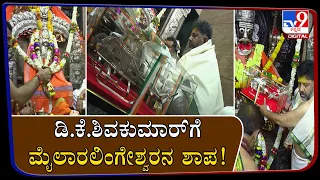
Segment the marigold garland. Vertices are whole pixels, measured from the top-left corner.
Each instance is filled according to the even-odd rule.
[[[50,9],[48,12],[48,18],[47,27],[49,31],[53,32],[52,18],[52,12]]]
[[[262,56],[263,51],[264,49],[264,45],[260,44],[256,44],[255,46],[255,50],[253,56],[253,57],[248,59],[245,65],[240,61],[242,60],[235,60],[235,73],[236,79],[238,82],[237,81],[235,85],[236,87],[234,88],[241,88],[244,84],[245,81],[246,83],[246,77],[244,74],[245,69],[249,69],[251,67],[255,66],[260,67]]]
[[[280,50],[285,39],[282,33],[281,36],[274,50],[265,66],[263,68],[264,71],[268,71],[271,66],[276,58]]]
[[[36,9],[36,15],[38,28],[41,30],[42,29],[42,25],[40,12],[40,8],[39,5]]]
[[[256,44],[255,46],[255,50],[253,56],[253,57],[248,59],[245,65],[242,63],[240,59],[235,59],[235,75],[237,82],[235,82],[235,88],[241,88],[243,87],[247,77],[244,74],[245,69],[249,69],[251,67],[255,66],[260,67],[261,64],[262,54],[264,50],[264,45],[260,44]],[[283,35],[282,35],[274,51],[265,67],[262,69],[266,72],[268,70],[265,70],[266,66],[271,66],[273,62],[274,59],[276,58],[279,51],[281,47],[284,40],[284,39]],[[277,76],[273,74],[270,73],[269,75],[272,80],[277,82],[282,83],[283,79],[281,77],[277,78]]]

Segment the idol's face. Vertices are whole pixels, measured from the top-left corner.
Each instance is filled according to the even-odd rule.
[[[237,29],[236,27],[237,32],[237,36],[239,40],[240,41],[247,42],[251,42],[252,40],[253,31],[254,25],[252,23],[244,22],[236,22]]]
[[[254,24],[252,23],[244,22],[238,21],[240,22],[236,22],[236,26],[237,42],[237,46],[239,53],[243,55],[247,55],[251,53],[252,45],[252,39],[254,27]]]

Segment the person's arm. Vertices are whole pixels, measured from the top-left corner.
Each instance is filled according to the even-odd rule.
[[[11,80],[10,81],[10,91],[11,99],[12,99],[21,106],[22,106],[29,100],[40,85],[42,81],[45,85],[46,84],[50,81],[51,77],[51,72],[49,68],[44,68],[46,69],[39,69],[39,70],[35,76],[28,82],[22,86],[18,88],[16,87],[15,86]]]
[[[313,98],[305,102],[300,104],[295,110],[288,112],[284,114],[279,114],[271,112],[267,110],[265,105],[261,106],[260,107],[261,113],[270,120],[283,127],[292,128],[296,126],[302,118],[306,112],[309,106],[313,99]]]
[[[248,152],[242,147],[240,147],[240,155],[242,160],[244,171],[253,171],[258,170],[257,166],[252,158]]]
[[[10,81],[10,91],[11,99],[13,99],[17,104],[18,102],[19,106],[23,106],[32,96],[39,86],[40,84],[40,80],[36,75],[34,78],[27,83],[22,86],[19,88],[15,87],[15,86],[11,80]]]

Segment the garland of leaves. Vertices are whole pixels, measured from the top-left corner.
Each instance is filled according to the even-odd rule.
[[[253,57],[248,59],[245,65],[244,65],[240,59],[239,60],[235,60],[235,76],[237,81],[235,86],[237,86],[234,88],[241,88],[244,84],[245,81],[246,83],[246,77],[244,74],[245,69],[255,66],[257,66],[259,67],[261,63],[262,55],[264,49],[264,45],[260,44],[256,44],[255,46],[255,50],[253,56]]]

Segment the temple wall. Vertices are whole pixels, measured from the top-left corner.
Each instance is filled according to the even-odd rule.
[[[233,54],[234,50],[234,31],[233,33],[234,26],[233,19],[234,19],[232,10],[210,10],[202,9],[199,19],[205,20],[209,22],[213,27],[213,33],[212,37],[213,43],[216,48],[216,53],[219,66],[221,83],[223,92],[225,106],[233,106],[234,102],[234,95],[233,97],[234,91],[234,64],[233,66],[234,59]]]

